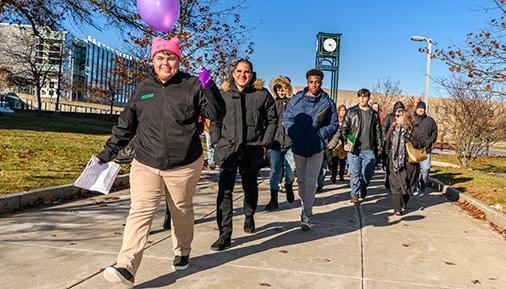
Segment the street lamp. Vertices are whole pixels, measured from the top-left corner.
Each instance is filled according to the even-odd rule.
[[[427,44],[427,51],[426,70],[425,91],[425,101],[427,108],[427,112],[429,108],[429,92],[430,72],[430,64],[432,52],[432,39],[430,38],[425,37],[421,36],[412,36],[411,39],[413,41],[425,41]]]

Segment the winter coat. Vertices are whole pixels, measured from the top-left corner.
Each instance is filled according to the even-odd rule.
[[[269,147],[270,149],[278,151],[291,149],[292,142],[289,136],[287,135],[286,130],[283,125],[283,119],[287,104],[289,100],[293,94],[293,90],[292,86],[288,80],[284,77],[279,76],[275,78],[270,82],[269,87],[272,95],[275,99],[276,103],[276,107],[278,115],[278,124],[275,136],[273,141]],[[276,97],[276,95],[274,91],[274,87],[277,83],[281,85],[287,90],[287,97],[283,98]]]
[[[307,96],[307,87],[304,90],[297,93],[289,102],[285,113],[283,122],[289,136],[293,141],[292,149],[293,153],[300,155],[304,157],[309,157],[325,149],[325,141],[331,137],[337,131],[338,125],[338,120],[337,111],[335,103],[323,89],[317,96]]]
[[[431,153],[432,145],[433,143],[437,141],[437,137],[438,129],[437,125],[435,121],[432,117],[426,115],[420,116],[415,113],[415,121],[416,125],[418,125],[424,137],[425,141],[425,145],[427,152],[427,153]]]
[[[267,89],[263,88],[263,80],[256,80],[250,85],[240,92],[234,84],[226,81],[222,86],[221,93],[226,105],[226,111],[223,120],[215,121],[211,121],[210,131],[211,143],[215,151],[214,158],[216,163],[221,166],[230,157],[234,158],[240,155],[243,162],[250,167],[260,167],[264,162],[264,147],[270,144],[273,140],[277,125],[278,117],[275,102]]]
[[[354,135],[358,141],[360,139],[362,122],[361,111],[359,105],[355,105],[347,110],[344,119],[342,129],[342,136],[345,140],[349,134]],[[379,114],[373,110],[373,115],[370,126],[370,130],[368,136],[374,149],[376,153],[381,150],[383,142],[381,125],[380,127]],[[355,145],[355,150],[358,150],[359,145]]]
[[[209,89],[202,89],[199,79],[184,72],[179,72],[170,79],[168,83],[163,84],[156,79],[154,72],[150,72],[147,76],[137,87],[131,100],[119,116],[118,123],[112,130],[112,135],[106,143],[103,151],[97,156],[106,162],[114,159],[118,152],[127,145],[132,138],[136,136],[133,145],[135,152],[135,159],[140,162],[151,167],[162,170],[180,167],[195,162],[202,154],[202,146],[200,140],[200,135],[203,129],[197,118],[202,115],[212,120],[220,121],[225,111],[225,106],[218,89],[214,83]]]

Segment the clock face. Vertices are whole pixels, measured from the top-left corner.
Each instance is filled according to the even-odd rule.
[[[333,52],[337,47],[337,43],[335,39],[331,38],[328,38],[324,40],[323,45],[324,50],[328,52]]]

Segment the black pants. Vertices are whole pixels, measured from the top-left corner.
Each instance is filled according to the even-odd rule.
[[[232,195],[234,188],[238,165],[233,168],[221,169],[219,177],[219,186],[217,200],[217,211],[216,218],[220,233],[220,235],[232,235],[233,197]],[[244,193],[243,204],[244,213],[246,217],[251,217],[254,215],[258,201],[258,187],[257,180],[259,169],[253,170],[248,170],[238,169],[242,179],[242,185]]]
[[[406,162],[405,168],[402,171],[398,172],[393,171],[391,159],[389,163],[390,169],[389,180],[390,184],[390,188],[392,195],[392,202],[393,208],[395,213],[402,211],[402,207],[406,206],[409,199],[409,195],[413,192],[413,187],[416,186],[416,181],[418,178],[418,169],[417,165]]]
[[[336,156],[331,158],[331,167],[332,179],[336,179],[336,178],[338,171],[338,166],[339,168],[339,175],[341,180],[342,178],[343,180],[345,171],[346,163],[346,159],[341,159]]]

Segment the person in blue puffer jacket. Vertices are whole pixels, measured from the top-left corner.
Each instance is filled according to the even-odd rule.
[[[292,149],[295,160],[299,196],[302,202],[301,219],[301,229],[305,231],[309,230],[312,226],[311,222],[312,212],[316,190],[316,182],[322,164],[325,145],[325,141],[334,135],[338,128],[338,118],[336,104],[322,88],[323,72],[317,69],[311,69],[306,73],[307,87],[303,90],[297,93],[289,102],[285,111],[283,123],[288,135],[293,141]]]

